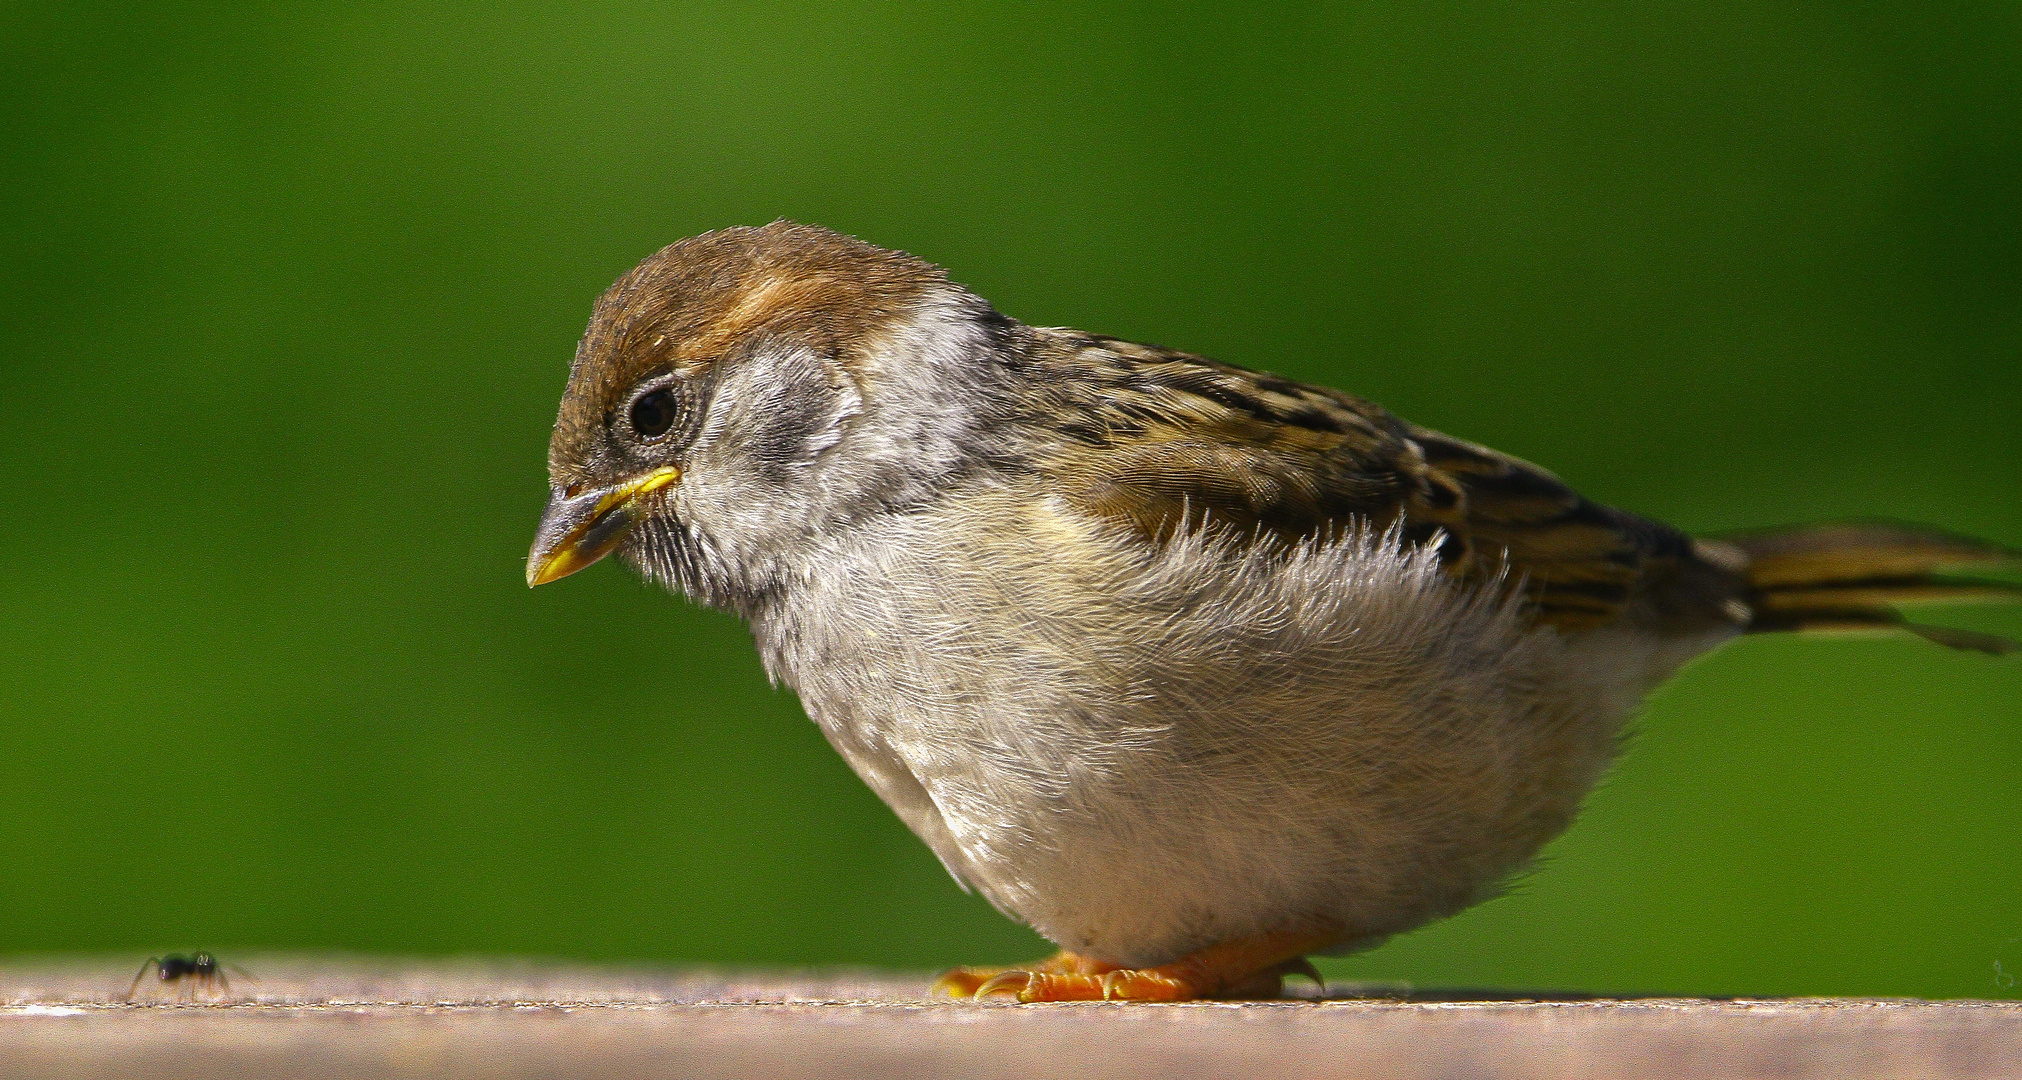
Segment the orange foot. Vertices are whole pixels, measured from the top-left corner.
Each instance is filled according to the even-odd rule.
[[[1001,993],[1014,994],[1019,1002],[1103,1000],[1138,1001],[1180,1001],[1204,998],[1256,998],[1280,996],[1284,975],[1302,974],[1324,985],[1320,975],[1304,958],[1305,954],[1336,942],[1338,934],[1279,933],[1217,944],[1165,965],[1143,969],[1125,969],[1066,951],[1022,969],[956,968],[935,982],[933,992],[978,999]]]
[[[1062,951],[1051,957],[1016,968],[994,967],[958,967],[945,972],[934,983],[930,991],[931,995],[964,998],[976,997],[979,990],[993,980],[1008,974],[1070,974],[1101,975],[1117,969],[1113,966],[1074,953]]]

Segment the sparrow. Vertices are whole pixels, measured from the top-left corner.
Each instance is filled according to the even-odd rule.
[[[1407,422],[1355,396],[1152,345],[1011,320],[926,261],[817,227],[782,221],[685,238],[644,260],[600,297],[574,358],[548,452],[551,494],[526,566],[529,585],[552,582],[614,553],[646,578],[746,621],[769,675],[793,689],[831,744],[959,881],[1062,947],[1055,957],[1014,969],[954,968],[937,985],[955,996],[1143,1000],[1270,995],[1312,955],[1359,950],[1488,898],[1560,833],[1618,751],[1628,715],[1679,666],[1746,633],[1900,629],[1952,646],[2001,654],[2015,642],[1906,622],[1899,604],[2022,595],[2017,586],[1940,578],[1943,569],[2015,567],[2018,552],[1917,526],[1858,522],[1705,539],[1587,499],[1541,467]]]

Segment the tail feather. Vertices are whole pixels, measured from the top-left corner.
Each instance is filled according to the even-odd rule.
[[[1746,557],[1747,603],[1753,613],[1750,631],[1902,629],[1950,647],[2000,654],[2022,650],[2022,643],[1971,631],[1925,626],[1908,622],[1896,608],[1904,605],[1988,601],[2022,601],[2022,584],[1942,576],[1948,570],[1996,571],[2022,569],[2022,551],[1918,526],[1884,522],[1835,524],[1720,537]]]

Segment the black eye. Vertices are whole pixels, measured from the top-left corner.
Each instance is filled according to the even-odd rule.
[[[665,435],[674,424],[677,410],[672,389],[661,388],[640,396],[632,403],[629,413],[631,425],[641,437],[649,439]]]

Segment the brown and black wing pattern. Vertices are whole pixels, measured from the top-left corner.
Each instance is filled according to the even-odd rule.
[[[1540,621],[1568,629],[1600,626],[1614,620],[1633,599],[1646,599],[1674,624],[1745,621],[1745,614],[1719,603],[1738,586],[1720,579],[1727,573],[1702,561],[1692,540],[1674,528],[1588,500],[1548,471],[1516,458],[1430,430],[1412,427],[1410,432],[1428,467],[1454,480],[1465,494],[1465,528],[1477,556],[1476,571],[1503,566],[1521,581]]]
[[[1694,559],[1692,542],[1674,529],[1588,501],[1543,469],[1482,447],[1412,426],[1361,398],[1161,348],[1065,331],[1039,331],[1047,339],[1041,361],[1057,399],[1046,404],[1052,415],[1075,418],[1061,429],[1073,444],[1058,478],[1071,499],[1093,514],[1122,521],[1156,541],[1183,527],[1217,525],[1259,538],[1292,541],[1338,536],[1362,523],[1381,529],[1398,523],[1410,542],[1439,544],[1442,562],[1456,575],[1484,581],[1505,574],[1525,591],[1536,621],[1569,629],[1605,625],[1638,595],[1658,591]]]

